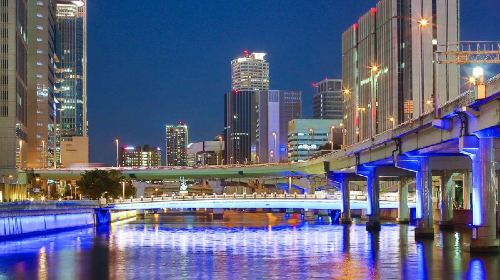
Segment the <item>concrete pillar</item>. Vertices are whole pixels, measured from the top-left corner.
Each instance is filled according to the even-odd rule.
[[[366,224],[366,230],[371,231],[380,231],[380,215],[379,192],[379,180],[377,172],[377,167],[361,165],[357,167],[357,173],[362,176],[366,177],[367,187],[367,210],[368,220]]]
[[[471,198],[472,180],[472,176],[470,171],[467,171],[463,173],[463,179],[462,183],[463,189],[463,209],[467,210],[471,209]]]
[[[350,207],[350,198],[349,181],[346,175],[343,174],[340,179],[340,187],[342,196],[341,213],[340,223],[343,224],[351,224],[352,222]]]
[[[223,218],[224,213],[224,209],[220,208],[214,208],[213,211],[213,219],[215,219],[222,220]]]
[[[454,227],[453,220],[453,204],[455,196],[455,184],[453,180],[453,172],[445,170],[442,175],[441,182],[440,213],[440,218],[439,225],[441,229],[451,229]]]
[[[462,152],[468,154],[472,160],[472,194],[473,230],[470,247],[466,248],[473,252],[498,252],[500,245],[497,234],[496,202],[495,198],[497,190],[498,179],[497,177],[496,166],[500,160],[500,138],[494,138],[500,136],[500,128],[494,128],[479,134],[478,137],[471,136],[462,138],[461,143]]]
[[[420,169],[416,173],[416,217],[417,221],[415,231],[415,238],[434,238],[433,223],[432,191],[432,171],[429,165],[429,157],[420,157],[419,160]]]
[[[409,178],[404,178],[399,181],[398,188],[399,205],[398,206],[398,215],[397,222],[401,224],[404,223],[409,223],[409,218],[408,197],[408,186],[410,182]]]

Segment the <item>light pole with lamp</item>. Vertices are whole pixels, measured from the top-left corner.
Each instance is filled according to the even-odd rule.
[[[396,128],[395,127],[395,118],[394,117],[390,117],[389,120],[392,124],[392,129]]]
[[[312,146],[314,143],[314,130],[313,128],[309,128],[309,131],[308,129],[311,139],[311,143],[308,150],[308,158],[312,157],[311,156],[311,150],[313,146]]]
[[[273,162],[277,162],[276,158],[279,156],[277,149],[277,135],[276,131],[273,131],[272,134],[274,142],[274,146],[273,151],[274,151],[273,156]]]
[[[125,199],[125,181],[120,182],[122,183],[122,198]]]
[[[222,165],[219,158],[222,158],[222,139],[223,139],[221,135],[220,134],[217,138],[219,143],[219,152],[217,154],[217,164],[218,164]]]
[[[423,51],[423,28],[428,27],[429,23],[428,19],[424,18],[421,18],[418,22],[419,26],[420,46],[420,61],[419,82],[419,95],[420,99],[419,112],[419,117],[423,115],[424,113],[425,104],[424,97],[424,67],[423,62],[424,64]]]
[[[333,152],[334,148],[333,149],[334,141],[334,131],[336,128],[335,126],[331,126],[330,129],[331,146],[331,152]]]
[[[117,138],[113,141],[115,141],[116,147],[116,167],[119,167],[119,139]]]

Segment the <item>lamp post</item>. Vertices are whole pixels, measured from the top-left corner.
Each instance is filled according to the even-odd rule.
[[[119,139],[117,138],[115,139],[116,149],[116,167],[119,167]]]
[[[333,149],[334,141],[334,131],[336,128],[335,126],[331,126],[330,129],[331,146],[331,152],[333,152],[334,148]]]
[[[277,135],[276,131],[273,131],[272,134],[274,140],[273,157],[273,162],[277,162],[276,158],[278,157],[277,146]]]
[[[392,129],[396,128],[395,127],[395,118],[394,117],[390,117],[389,120],[392,124]]]
[[[217,138],[219,142],[219,152],[217,154],[217,164],[223,165],[220,162],[219,158],[222,158],[222,139],[223,139],[221,135],[220,134]]]
[[[124,200],[125,196],[125,181],[120,182],[122,183],[122,197]]]
[[[423,30],[427,25],[428,27],[429,21],[425,18],[421,18],[418,22],[419,26],[420,46],[420,61],[419,82],[419,92],[420,100],[419,113],[419,117],[423,115],[424,113],[424,108],[425,104],[424,97],[424,77],[424,64],[423,66],[424,61],[423,54]]]
[[[314,142],[314,130],[313,128],[309,128],[309,131],[308,129],[311,139],[311,144],[308,150],[308,156],[310,159],[311,155],[311,152],[312,146]]]
[[[371,77],[371,85],[370,89],[371,93],[371,100],[370,104],[371,114],[372,121],[371,119],[370,137],[372,137],[377,133],[376,131],[376,127],[377,119],[376,121],[377,107],[376,78],[380,69],[377,65],[373,65],[370,67]]]

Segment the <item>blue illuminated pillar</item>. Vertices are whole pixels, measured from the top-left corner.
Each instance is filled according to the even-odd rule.
[[[358,165],[357,168],[356,173],[366,178],[367,182],[367,214],[369,217],[368,221],[366,224],[366,230],[373,231],[380,231],[380,216],[379,193],[379,180],[377,172],[377,167],[364,165]]]
[[[398,208],[398,215],[397,222],[401,224],[408,223],[409,223],[409,218],[408,197],[408,188],[410,181],[408,178],[404,178],[399,181],[398,190],[399,203]]]
[[[454,190],[455,186],[452,178],[455,173],[445,170],[442,177],[441,184],[440,215],[440,220],[439,224],[441,229],[450,229],[454,227],[453,218],[453,204],[455,195]]]
[[[349,174],[343,173],[336,173],[330,172],[329,176],[331,181],[335,184],[338,185],[341,192],[342,200],[341,207],[341,211],[340,224],[351,224],[352,222],[350,208],[350,200],[349,181],[349,177],[348,179]]]
[[[498,165],[500,160],[500,127],[484,130],[476,136],[466,136],[461,139],[461,152],[470,156],[472,160],[472,191],[473,233],[469,250],[481,252],[488,251],[496,251],[500,246],[499,240],[496,235],[496,202],[495,198],[498,186],[498,180],[496,170],[496,165]]]
[[[432,194],[432,171],[430,167],[430,157],[426,156],[411,157],[400,155],[395,163],[396,167],[407,170],[412,171],[416,173],[416,219],[415,238],[434,238],[433,223]]]

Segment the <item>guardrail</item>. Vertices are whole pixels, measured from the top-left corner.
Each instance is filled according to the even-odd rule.
[[[257,199],[289,199],[291,200],[296,199],[305,200],[303,199],[341,200],[341,196],[338,194],[280,194],[273,193],[269,194],[260,194],[255,193],[251,194],[224,194],[220,195],[214,194],[192,195],[163,196],[143,198],[119,199],[109,201],[109,204],[143,203],[167,201],[185,201],[208,200],[233,200],[250,199],[248,200]],[[360,195],[350,195],[350,200],[366,200],[366,196],[360,198]],[[394,202],[395,200],[386,198],[379,201],[389,201]],[[409,202],[414,201],[414,198],[409,198]]]

